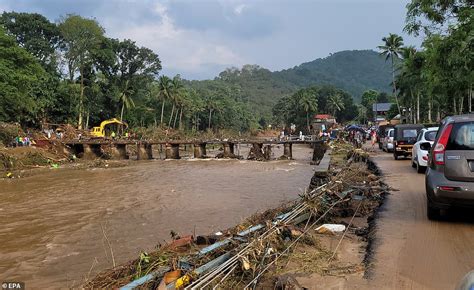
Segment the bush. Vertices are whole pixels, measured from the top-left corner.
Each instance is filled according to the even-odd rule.
[[[10,145],[18,135],[22,135],[24,134],[19,124],[15,124],[7,123],[0,122],[0,143],[2,143],[6,146]]]

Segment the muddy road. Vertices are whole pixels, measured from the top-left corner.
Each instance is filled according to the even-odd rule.
[[[277,206],[283,202],[297,198],[297,194],[307,186],[313,174],[313,167],[309,164],[313,150],[304,146],[294,146],[294,160],[263,162],[231,160],[158,160],[134,162],[129,166],[117,168],[75,169],[50,170],[24,179],[0,180],[0,280],[25,281],[27,287],[40,288],[79,287],[87,276],[93,277],[97,271],[113,266],[109,247],[104,236],[104,232],[110,241],[116,263],[120,264],[139,256],[140,251],[151,250],[159,243],[170,239],[170,230],[185,234],[193,233],[202,234],[233,226],[257,211]]]
[[[474,269],[474,211],[463,211],[457,210],[452,213],[443,221],[429,221],[426,216],[426,201],[424,185],[424,174],[418,174],[410,165],[410,159],[395,161],[391,154],[379,151],[373,155],[373,159],[383,172],[387,184],[399,190],[393,192],[387,198],[378,218],[377,225],[373,275],[369,285],[373,287],[388,289],[453,289],[458,282],[466,273]]]

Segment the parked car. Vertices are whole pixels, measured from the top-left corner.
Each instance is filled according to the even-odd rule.
[[[394,127],[391,125],[382,125],[378,127],[376,136],[378,145],[379,145],[379,149],[382,149],[383,140],[387,133],[389,129],[391,129]]]
[[[460,115],[445,118],[442,122],[429,156],[428,165],[425,180],[427,199],[427,214],[429,219],[435,219],[440,218],[440,209],[448,209],[452,207],[467,207],[474,208],[474,115]]]
[[[390,129],[389,129],[386,135],[383,140],[382,146],[382,150],[388,152],[393,152],[394,146],[393,147],[394,135],[394,129],[392,128]]]
[[[430,149],[434,142],[439,127],[431,127],[422,129],[418,135],[416,142],[412,149],[412,167],[416,168],[418,173],[422,173],[426,170],[428,158],[428,154]]]
[[[394,126],[394,140],[393,142],[394,146],[393,155],[395,160],[398,160],[399,156],[403,156],[406,157],[412,155],[412,148],[416,141],[418,134],[424,126],[420,124],[399,124]]]

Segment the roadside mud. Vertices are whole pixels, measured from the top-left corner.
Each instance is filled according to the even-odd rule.
[[[367,217],[367,224],[368,222],[367,230],[361,232],[361,237],[365,238],[367,243],[366,248],[365,255],[363,261],[365,268],[364,279],[370,279],[373,275],[373,263],[375,247],[377,239],[376,237],[377,225],[377,220],[380,212],[384,210],[384,201],[386,197],[390,192],[388,185],[383,181],[381,181],[381,185],[387,190],[382,191],[380,195],[381,197],[379,205],[373,210],[372,214]],[[377,176],[382,177],[382,172],[380,169],[370,157],[367,161],[368,170]]]

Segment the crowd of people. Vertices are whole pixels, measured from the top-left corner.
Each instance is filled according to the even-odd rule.
[[[14,145],[16,147],[31,146],[32,142],[32,141],[29,136],[22,137],[24,136],[18,136],[15,138]]]
[[[346,135],[347,135],[346,140],[347,140],[352,143],[353,143],[356,148],[361,148],[363,144],[364,144],[366,140],[370,140],[371,144],[371,150],[375,150],[375,147],[377,143],[377,131],[374,129],[373,129],[365,131],[363,130],[349,130]]]

